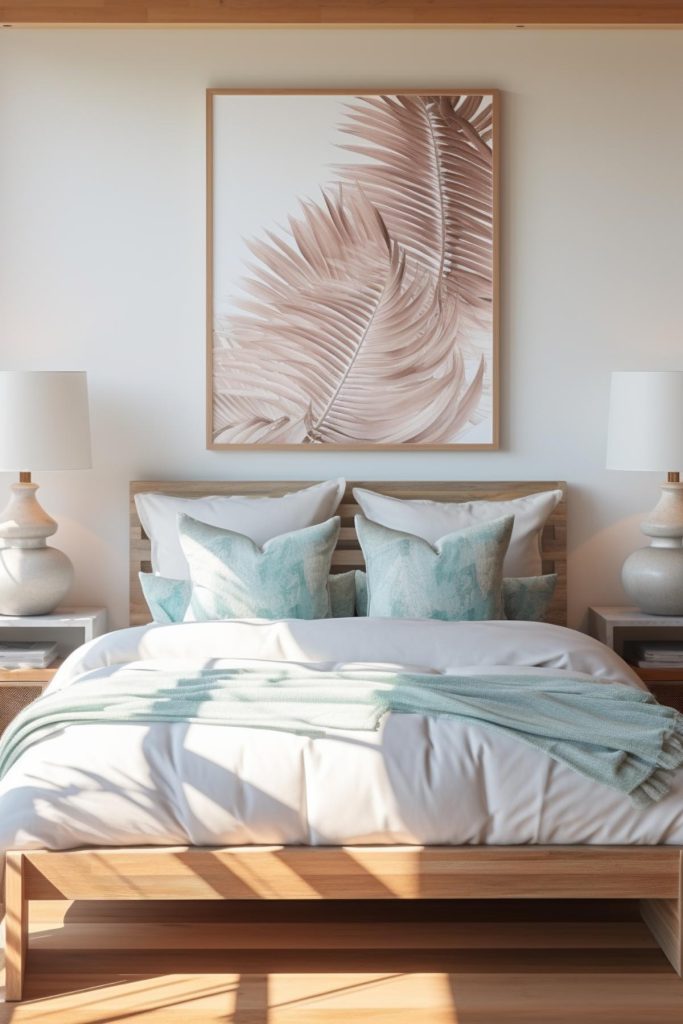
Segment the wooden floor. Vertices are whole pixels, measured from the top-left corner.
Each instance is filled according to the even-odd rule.
[[[629,903],[519,902],[507,903],[310,904],[87,904],[36,903],[33,915],[26,1002],[15,1006],[0,1004],[0,1024],[143,1024],[350,1024],[354,1022],[385,1024],[557,1024],[580,1021],[590,1024],[660,1024],[683,1021],[683,986]]]

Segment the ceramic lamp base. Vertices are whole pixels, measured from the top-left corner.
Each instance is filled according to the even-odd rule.
[[[626,560],[622,569],[622,580],[624,588],[630,598],[643,612],[658,615],[683,616],[683,547],[648,546],[635,551]]]
[[[0,614],[22,616],[48,614],[53,611],[66,595],[73,581],[73,567],[67,556],[57,549],[44,545],[37,547],[7,547],[0,550]]]
[[[670,473],[667,482],[662,485],[659,502],[646,521],[641,526],[642,532],[652,538],[650,546],[636,551],[627,558],[622,569],[622,580],[624,588],[631,599],[643,612],[656,615],[683,616],[683,483],[679,482],[679,473]]]
[[[46,546],[46,538],[56,532],[57,524],[42,508],[36,498],[37,485],[30,481],[30,474],[23,474],[20,482],[12,484],[9,504],[0,515],[0,614],[23,616],[49,614],[67,594],[73,579],[73,567],[67,556],[57,549]]]

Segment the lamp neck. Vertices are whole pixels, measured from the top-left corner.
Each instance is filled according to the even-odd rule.
[[[31,483],[31,472],[27,471],[21,471],[19,475],[19,483]]]
[[[680,483],[680,473],[676,471],[677,472],[668,472],[667,477],[667,483]]]
[[[667,482],[662,483],[660,500],[645,522],[640,525],[643,533],[652,538],[655,546],[666,546],[679,547],[683,546],[683,483],[678,479],[670,479],[679,477],[679,473],[669,473]]]
[[[8,505],[0,514],[0,547],[38,547],[45,546],[45,539],[56,532],[57,524],[42,508],[36,498],[37,485],[31,482],[20,481],[10,485],[11,497]]]

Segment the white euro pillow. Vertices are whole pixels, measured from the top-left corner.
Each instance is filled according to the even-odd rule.
[[[444,502],[419,499],[399,499],[361,488],[354,488],[353,494],[365,517],[385,527],[420,537],[432,544],[452,532],[510,515],[514,516],[513,530],[503,569],[504,577],[530,577],[542,574],[540,542],[542,527],[563,496],[560,489],[532,494],[515,499],[495,501],[481,500],[462,502]]]
[[[344,494],[346,482],[343,478],[338,478],[278,497],[210,496],[195,499],[178,497],[154,492],[143,492],[135,495],[136,508],[143,528],[151,543],[152,570],[156,574],[174,579],[190,579],[189,568],[181,547],[178,528],[178,515],[183,513],[203,523],[242,534],[260,546],[276,536],[325,522],[334,516]]]

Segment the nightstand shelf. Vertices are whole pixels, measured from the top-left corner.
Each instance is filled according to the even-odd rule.
[[[607,606],[589,608],[589,633],[610,647],[630,664],[632,669],[654,694],[661,703],[667,704],[683,711],[683,668],[659,667],[641,667],[632,663],[631,657],[633,645],[649,641],[683,642],[683,616],[662,616],[646,614],[633,607]]]
[[[0,734],[21,709],[39,696],[52,679],[67,656],[80,645],[106,632],[106,612],[104,608],[61,608],[49,615],[19,617],[0,615],[0,641],[55,641],[58,645],[58,657],[48,668],[32,668],[0,669]]]
[[[676,683],[683,680],[683,669],[679,668],[652,668],[644,667],[629,663],[634,670],[642,680],[647,683]]]
[[[48,683],[54,676],[65,659],[63,658],[58,658],[48,667],[43,669],[29,668],[0,669],[0,687],[5,687],[14,685],[25,682],[38,683]]]

